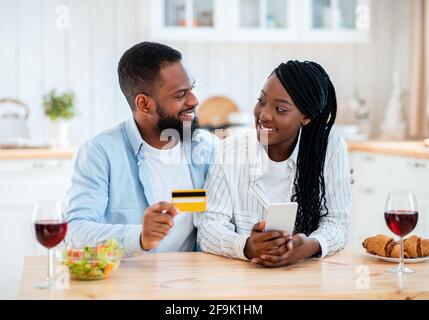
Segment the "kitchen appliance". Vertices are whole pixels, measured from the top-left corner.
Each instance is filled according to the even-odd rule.
[[[18,144],[24,140],[29,139],[29,132],[27,124],[27,120],[29,115],[29,108],[22,102],[16,99],[10,98],[2,98],[0,101],[0,146],[5,146]]]

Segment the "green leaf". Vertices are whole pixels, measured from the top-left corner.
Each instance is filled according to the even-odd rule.
[[[56,121],[60,119],[64,119],[68,120],[74,117],[76,113],[74,103],[75,96],[72,91],[68,91],[58,94],[54,88],[47,94],[43,96],[43,106],[45,113],[52,121]]]

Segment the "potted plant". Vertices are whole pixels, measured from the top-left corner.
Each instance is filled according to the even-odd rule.
[[[75,96],[73,92],[67,91],[60,94],[55,89],[43,96],[43,106],[45,113],[50,120],[50,142],[52,146],[59,147],[67,147],[69,144],[68,136],[69,126],[69,120],[73,118],[76,114],[75,110],[74,101]]]

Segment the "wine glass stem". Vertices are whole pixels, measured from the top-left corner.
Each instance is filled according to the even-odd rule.
[[[399,269],[402,271],[404,267],[404,246],[403,237],[400,237],[400,262]]]
[[[48,249],[48,281],[49,285],[52,284],[54,272],[53,257],[54,252],[52,248],[50,249]]]

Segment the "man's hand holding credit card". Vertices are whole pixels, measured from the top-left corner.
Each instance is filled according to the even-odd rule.
[[[172,202],[176,208],[183,212],[202,212],[206,211],[206,190],[202,189],[196,189],[192,190],[172,190]]]
[[[142,231],[140,241],[141,248],[146,251],[155,249],[158,245],[161,240],[167,235],[174,224],[174,217],[180,213],[172,203],[166,202],[159,202],[147,208],[144,214],[144,219],[142,227]]]
[[[163,238],[167,235],[174,224],[174,217],[181,212],[201,212],[206,211],[206,191],[203,189],[196,189],[192,190],[172,190],[172,202],[159,202],[147,208],[144,217],[140,242],[142,249],[147,251],[155,249]]]

